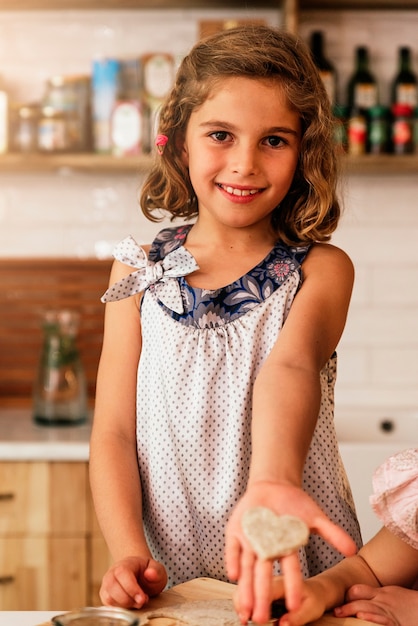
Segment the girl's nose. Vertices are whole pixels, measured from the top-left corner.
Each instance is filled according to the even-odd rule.
[[[252,147],[241,145],[243,146],[238,146],[234,149],[231,164],[233,172],[241,175],[242,176],[248,176],[256,174],[258,168],[256,151]]]

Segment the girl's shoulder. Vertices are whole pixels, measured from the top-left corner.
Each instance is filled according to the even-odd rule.
[[[151,261],[156,262],[162,260],[168,254],[182,245],[183,245],[192,226],[192,224],[184,225],[166,228],[162,229],[155,237],[150,247],[148,256]]]
[[[355,273],[354,266],[349,256],[340,248],[328,243],[316,243],[311,246],[309,253],[302,265],[303,280],[306,284],[307,278],[312,285],[316,285],[321,289],[325,284],[330,289],[343,288],[346,293],[351,292],[354,283]]]
[[[330,243],[315,243],[310,246],[309,253],[306,258],[306,263],[312,264],[336,266],[350,268],[354,267],[352,261],[348,254],[342,249]]]

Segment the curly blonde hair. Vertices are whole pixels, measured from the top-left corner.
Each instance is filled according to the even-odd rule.
[[[217,33],[198,42],[183,60],[178,70],[174,85],[160,111],[158,132],[167,135],[168,141],[161,156],[156,159],[141,191],[140,204],[145,217],[156,222],[162,220],[160,210],[168,212],[173,220],[178,217],[189,219],[198,215],[198,202],[186,167],[181,160],[181,147],[191,113],[205,101],[213,89],[224,77],[239,76],[278,80],[284,91],[290,104],[301,116],[302,136],[298,163],[292,184],[285,198],[272,212],[272,225],[279,238],[287,244],[295,244],[329,240],[338,223],[341,211],[337,194],[338,172],[338,157],[333,138],[333,120],[329,100],[308,48],[301,40],[286,31],[259,25],[246,25]]]

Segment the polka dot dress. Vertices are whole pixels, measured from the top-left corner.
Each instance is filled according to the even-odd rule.
[[[220,290],[210,291],[190,288],[184,278],[179,280],[184,307],[181,315],[166,306],[162,292],[151,285],[145,290],[141,305],[142,351],[138,371],[137,402],[137,445],[143,495],[143,512],[146,535],[155,558],[165,564],[169,575],[169,586],[203,575],[227,581],[224,563],[224,532],[226,523],[236,503],[246,488],[251,452],[250,428],[253,384],[284,323],[300,283],[300,264],[307,252],[307,248],[291,249],[281,244],[276,246],[264,261],[236,283]],[[304,470],[304,487],[317,501],[329,516],[347,530],[360,546],[361,541],[350,490],[340,459],[333,424],[333,391],[336,369],[335,355],[321,373],[322,400],[318,421]],[[341,555],[315,535],[300,555],[305,576],[313,575],[340,560]],[[184,242],[189,226],[163,230],[153,244],[149,259],[157,263]]]

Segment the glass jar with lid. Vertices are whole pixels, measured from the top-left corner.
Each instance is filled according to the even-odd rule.
[[[139,626],[140,621],[138,617],[135,613],[119,607],[86,607],[52,617],[52,626]]]
[[[37,103],[29,103],[14,106],[12,113],[11,134],[11,146],[14,151],[25,153],[32,153],[37,151],[38,147],[38,124],[40,113],[40,105]]]
[[[66,121],[67,149],[74,152],[87,150],[91,148],[90,113],[90,77],[86,75],[57,75],[51,77],[46,84],[46,88],[43,100],[43,105],[47,107],[51,107],[63,117]]]
[[[41,113],[38,124],[38,147],[39,151],[48,153],[65,152],[70,150],[70,143],[68,137],[68,131],[67,118],[63,112],[51,106],[45,106],[41,108]]]

